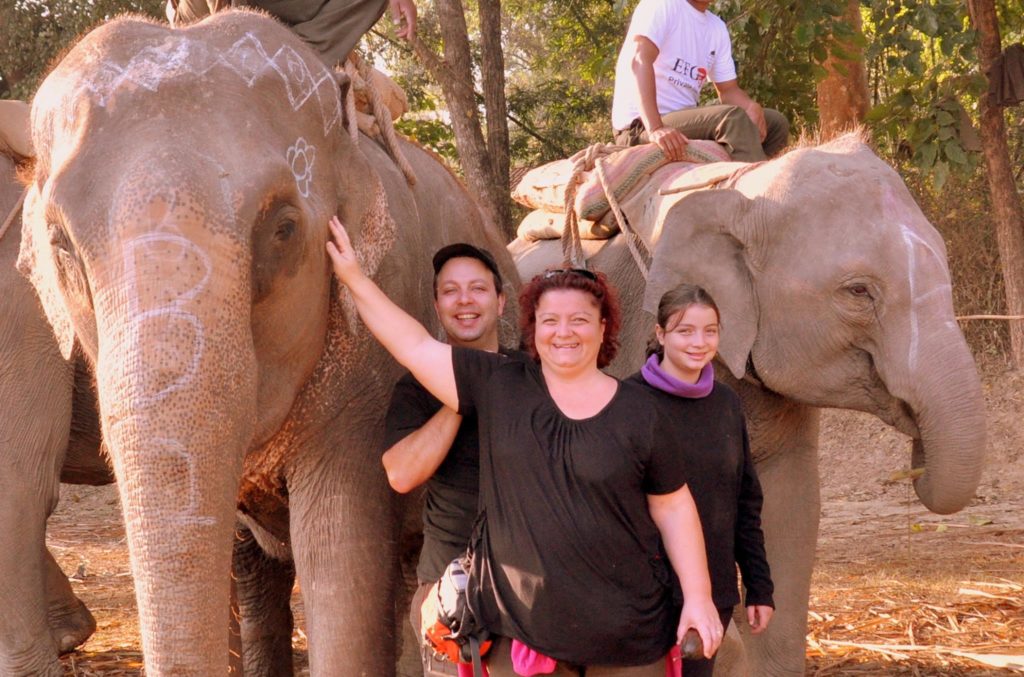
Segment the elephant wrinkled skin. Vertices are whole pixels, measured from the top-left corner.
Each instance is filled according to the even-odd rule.
[[[665,291],[686,280],[709,289],[723,313],[717,377],[734,386],[742,397],[764,495],[763,525],[776,591],[777,611],[766,633],[750,636],[742,613],[736,616],[752,675],[803,674],[807,607],[820,508],[817,407],[847,408],[868,412],[914,438],[913,466],[925,470],[914,484],[923,505],[938,513],[951,513],[968,505],[979,481],[986,442],[984,402],[975,363],[955,320],[944,242],[914,202],[902,179],[853,134],[826,145],[800,148],[774,160],[743,168],[725,187],[677,194],[662,190],[677,168],[670,166],[653,175],[650,184],[622,205],[628,219],[653,247],[653,259],[646,284],[621,236],[608,243],[584,243],[591,251],[590,265],[611,275],[623,298],[645,301],[624,306],[622,351],[611,369],[619,375],[631,374],[642,364],[657,302]],[[562,259],[560,242],[514,242],[510,246],[523,280]],[[720,674],[743,661],[723,654]],[[748,674],[746,666],[727,674]]]
[[[37,159],[25,202],[19,268],[32,281],[57,340],[52,360],[68,359],[79,345],[95,372],[103,439],[112,460],[123,506],[147,675],[223,675],[228,668],[229,574],[236,512],[250,529],[234,546],[247,674],[290,673],[290,631],[264,625],[291,621],[285,608],[294,572],[302,579],[312,675],[386,675],[394,672],[394,581],[400,516],[379,462],[383,412],[398,367],[361,326],[346,296],[332,282],[325,250],[328,217],[336,213],[349,228],[363,263],[393,299],[432,326],[429,252],[458,239],[490,248],[512,280],[515,272],[494,227],[484,223],[475,204],[453,175],[420,147],[399,143],[418,177],[412,187],[382,149],[365,136],[357,144],[349,137],[335,77],[289,30],[260,14],[237,10],[177,31],[133,17],[114,20],[86,35],[44,80],[33,102],[32,130]],[[13,657],[8,674],[61,674],[55,651],[38,634]],[[54,482],[59,461],[53,459],[42,480]],[[514,323],[503,319],[506,340]]]
[[[74,596],[67,579],[44,544],[45,521],[56,505],[58,480],[92,485],[109,483],[113,478],[102,456],[91,379],[80,354],[67,361],[62,357],[31,285],[15,268],[22,220],[14,212],[23,187],[15,179],[15,159],[0,152],[0,219],[11,216],[10,227],[0,240],[0,401],[0,523],[5,525],[0,553],[0,569],[6,582],[0,589],[0,608],[20,610],[0,621],[0,674],[17,673],[18,657],[37,643],[52,646],[51,652],[67,653],[86,640],[96,628],[95,620],[83,604]]]

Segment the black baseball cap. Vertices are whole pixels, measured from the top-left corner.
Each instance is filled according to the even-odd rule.
[[[502,294],[502,280],[498,266],[493,256],[487,251],[467,243],[461,242],[445,246],[438,250],[433,257],[432,261],[434,273],[434,288],[436,294],[437,284],[437,278],[442,268],[450,259],[463,257],[475,259],[481,262],[493,275],[496,292]]]

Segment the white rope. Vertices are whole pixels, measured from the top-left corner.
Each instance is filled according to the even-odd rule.
[[[390,112],[381,94],[373,84],[372,66],[353,51],[344,64],[344,69],[350,80],[345,102],[346,115],[349,121],[349,133],[354,143],[358,143],[358,133],[357,112],[355,100],[355,92],[358,88],[368,93],[372,109],[371,115],[376,123],[385,150],[401,170],[407,182],[411,186],[416,184],[415,172],[399,146]]]
[[[564,258],[574,267],[586,269],[586,257],[582,247],[579,219],[575,206],[575,199],[577,190],[583,179],[583,174],[589,171],[595,171],[620,230],[639,269],[646,280],[649,270],[652,256],[647,244],[631,226],[621,210],[613,191],[609,187],[603,164],[606,157],[624,150],[625,146],[596,143],[573,156],[573,172],[566,187],[564,210],[566,216],[561,240]]]
[[[0,240],[2,240],[4,236],[9,229],[21,209],[28,191],[27,186],[22,192],[19,198],[7,216],[1,227],[0,225]]]

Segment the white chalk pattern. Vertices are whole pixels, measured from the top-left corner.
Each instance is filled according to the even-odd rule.
[[[179,77],[201,78],[216,68],[226,68],[239,76],[251,88],[262,76],[271,75],[281,78],[292,111],[297,111],[310,102],[319,107],[325,136],[333,127],[342,125],[342,112],[337,84],[329,70],[317,61],[312,70],[304,57],[289,45],[280,46],[271,56],[256,36],[249,31],[226,50],[211,48],[207,43],[181,35],[169,35],[161,47],[147,47],[140,50],[125,64],[117,63],[97,53],[92,58],[93,72],[90,77],[79,77],[81,70],[73,73],[65,71],[61,77],[70,81],[65,98],[71,102],[88,95],[101,107],[106,107],[115,93],[123,87],[138,88],[156,92],[163,83]],[[62,105],[65,115],[74,116],[75,105]]]
[[[917,278],[920,274],[920,263],[926,263],[929,257],[933,263],[938,263],[940,268],[945,274],[945,279],[949,280],[948,270],[943,256],[908,226],[901,223],[899,227],[905,247],[908,277],[910,306],[910,342],[908,350],[908,362],[911,370],[916,369],[919,346],[919,328],[918,307],[934,295],[942,294],[952,309],[951,287],[949,283],[929,285],[928,289],[919,291]],[[917,256],[917,247],[922,247],[927,256],[919,262]]]
[[[316,157],[316,148],[306,142],[305,137],[299,137],[293,145],[288,149],[286,157],[296,182],[300,194],[305,198],[309,196],[309,190],[313,177],[313,169]]]

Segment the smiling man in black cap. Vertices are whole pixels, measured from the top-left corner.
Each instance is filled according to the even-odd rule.
[[[426,483],[423,523],[423,545],[417,566],[418,590],[412,601],[411,620],[418,636],[420,608],[428,587],[440,578],[448,564],[466,549],[477,510],[479,475],[479,449],[477,423],[475,418],[463,418],[430,394],[407,372],[396,384],[387,416],[383,462],[390,486],[399,493],[407,493]],[[433,258],[435,310],[451,345],[495,352],[499,351],[498,322],[506,301],[497,264],[489,252],[465,243],[456,243],[440,249]],[[422,653],[425,677],[457,674],[455,664],[434,659],[432,651],[424,647]]]

